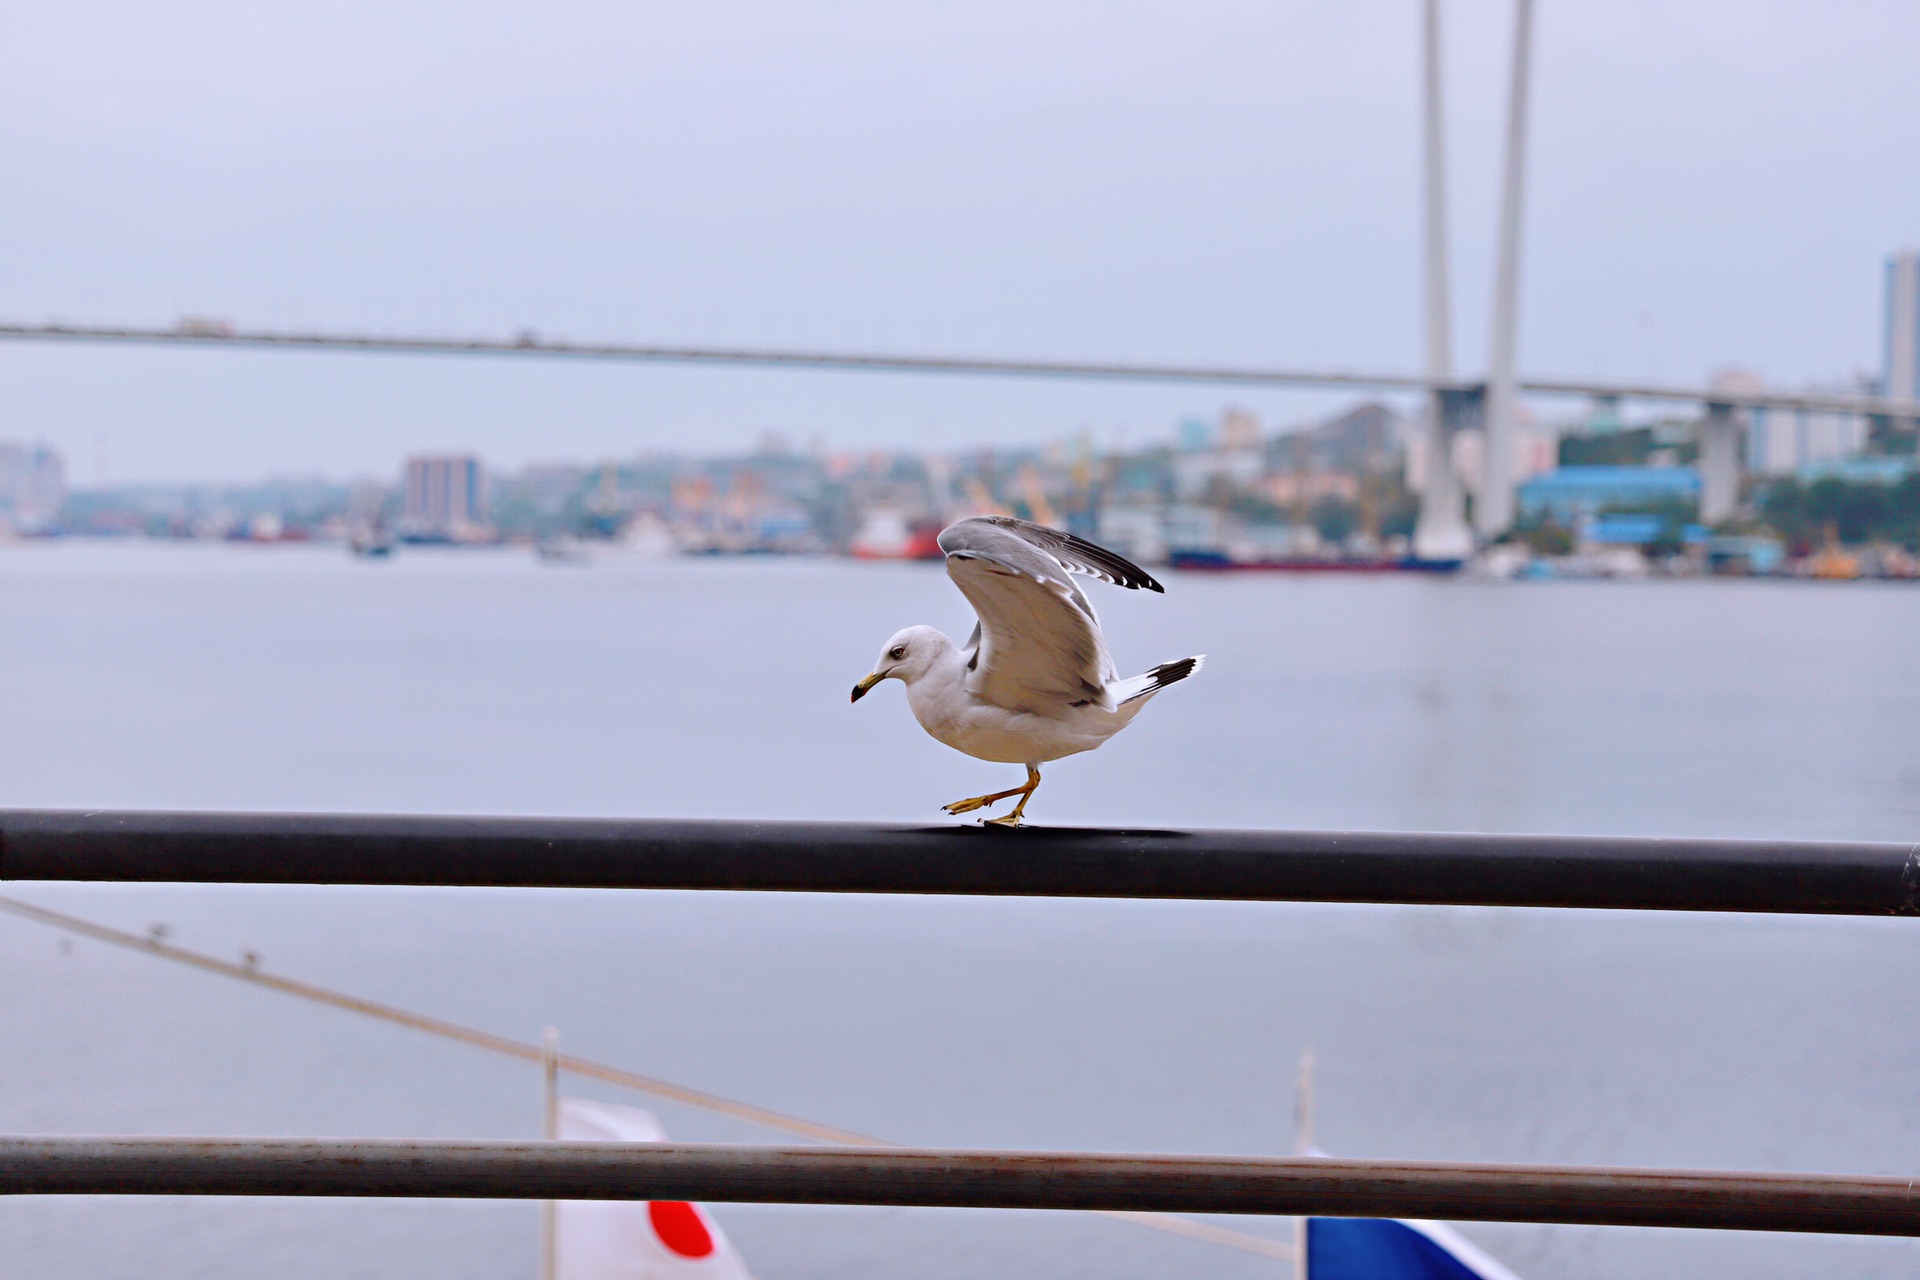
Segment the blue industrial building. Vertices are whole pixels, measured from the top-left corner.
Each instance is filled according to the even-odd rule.
[[[1608,509],[1649,507],[1677,501],[1697,506],[1702,485],[1696,468],[1688,467],[1568,466],[1535,476],[1519,486],[1518,503],[1522,517],[1547,517],[1568,527]]]

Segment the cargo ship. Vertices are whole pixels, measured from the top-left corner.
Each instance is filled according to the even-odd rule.
[[[1169,554],[1169,564],[1176,569],[1215,572],[1240,572],[1245,571],[1311,573],[1343,572],[1348,573],[1411,572],[1438,574],[1449,574],[1459,570],[1464,562],[1459,559],[1426,559],[1413,556],[1359,556],[1353,555],[1315,556],[1238,556],[1223,550],[1207,548],[1173,549]]]
[[[941,521],[930,519],[911,521],[901,512],[886,507],[869,512],[852,541],[850,551],[857,560],[939,560],[945,558],[936,541],[942,528]]]

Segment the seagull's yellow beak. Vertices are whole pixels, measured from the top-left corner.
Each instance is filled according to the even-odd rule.
[[[851,701],[856,703],[881,681],[886,678],[885,673],[875,672],[862,679],[852,688]]]

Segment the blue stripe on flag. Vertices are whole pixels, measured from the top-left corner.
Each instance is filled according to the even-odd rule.
[[[1486,1280],[1490,1275],[1510,1273],[1483,1270],[1454,1253],[1428,1234],[1403,1221],[1384,1219],[1310,1218],[1306,1220],[1307,1280]]]

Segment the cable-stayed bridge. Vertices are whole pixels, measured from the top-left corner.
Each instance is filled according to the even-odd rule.
[[[308,330],[236,328],[223,323],[191,320],[168,326],[0,322],[0,340],[145,344],[423,355],[563,359],[785,369],[1363,390],[1430,394],[1441,438],[1429,441],[1429,458],[1447,458],[1453,433],[1489,424],[1489,381],[1437,373],[1229,364],[1198,364],[862,352],[822,349],[578,341],[524,332],[503,337],[387,334]],[[1844,392],[1743,389],[1615,380],[1517,377],[1515,393],[1705,406],[1701,429],[1702,515],[1711,522],[1726,517],[1737,502],[1740,484],[1739,411],[1755,408],[1857,415],[1886,422],[1920,420],[1920,401]],[[1436,559],[1457,558],[1473,548],[1461,511],[1463,486],[1449,468],[1431,468],[1423,500],[1419,553]],[[1504,531],[1481,522],[1484,537]]]
[[[918,374],[938,374],[1390,391],[1441,391],[1470,396],[1484,393],[1485,379],[1348,368],[1027,358],[862,352],[823,349],[570,340],[523,333],[503,337],[409,335],[310,330],[237,328],[189,320],[173,326],[98,325],[61,322],[27,323],[0,321],[0,339],[271,348],[373,353],[548,358]],[[1630,401],[1727,405],[1733,408],[1773,408],[1903,418],[1920,414],[1920,401],[1844,392],[1728,389],[1651,382],[1521,377],[1516,384],[1522,393]]]
[[[1423,0],[1423,286],[1424,372],[1411,373],[1334,368],[1053,359],[550,339],[528,330],[504,337],[405,335],[285,329],[239,329],[223,321],[185,319],[172,326],[0,321],[0,340],[188,345],[317,351],[574,359],[871,372],[1396,391],[1426,395],[1422,445],[1429,460],[1413,548],[1422,559],[1458,559],[1511,528],[1515,514],[1518,398],[1543,395],[1703,406],[1700,428],[1701,518],[1713,524],[1734,513],[1741,487],[1740,411],[1758,409],[1858,415],[1882,430],[1920,425],[1920,399],[1847,392],[1522,376],[1516,367],[1533,0],[1517,0],[1488,361],[1484,376],[1467,378],[1452,372],[1439,0]],[[1472,530],[1466,524],[1465,481],[1453,465],[1455,436],[1473,428],[1484,433]]]

